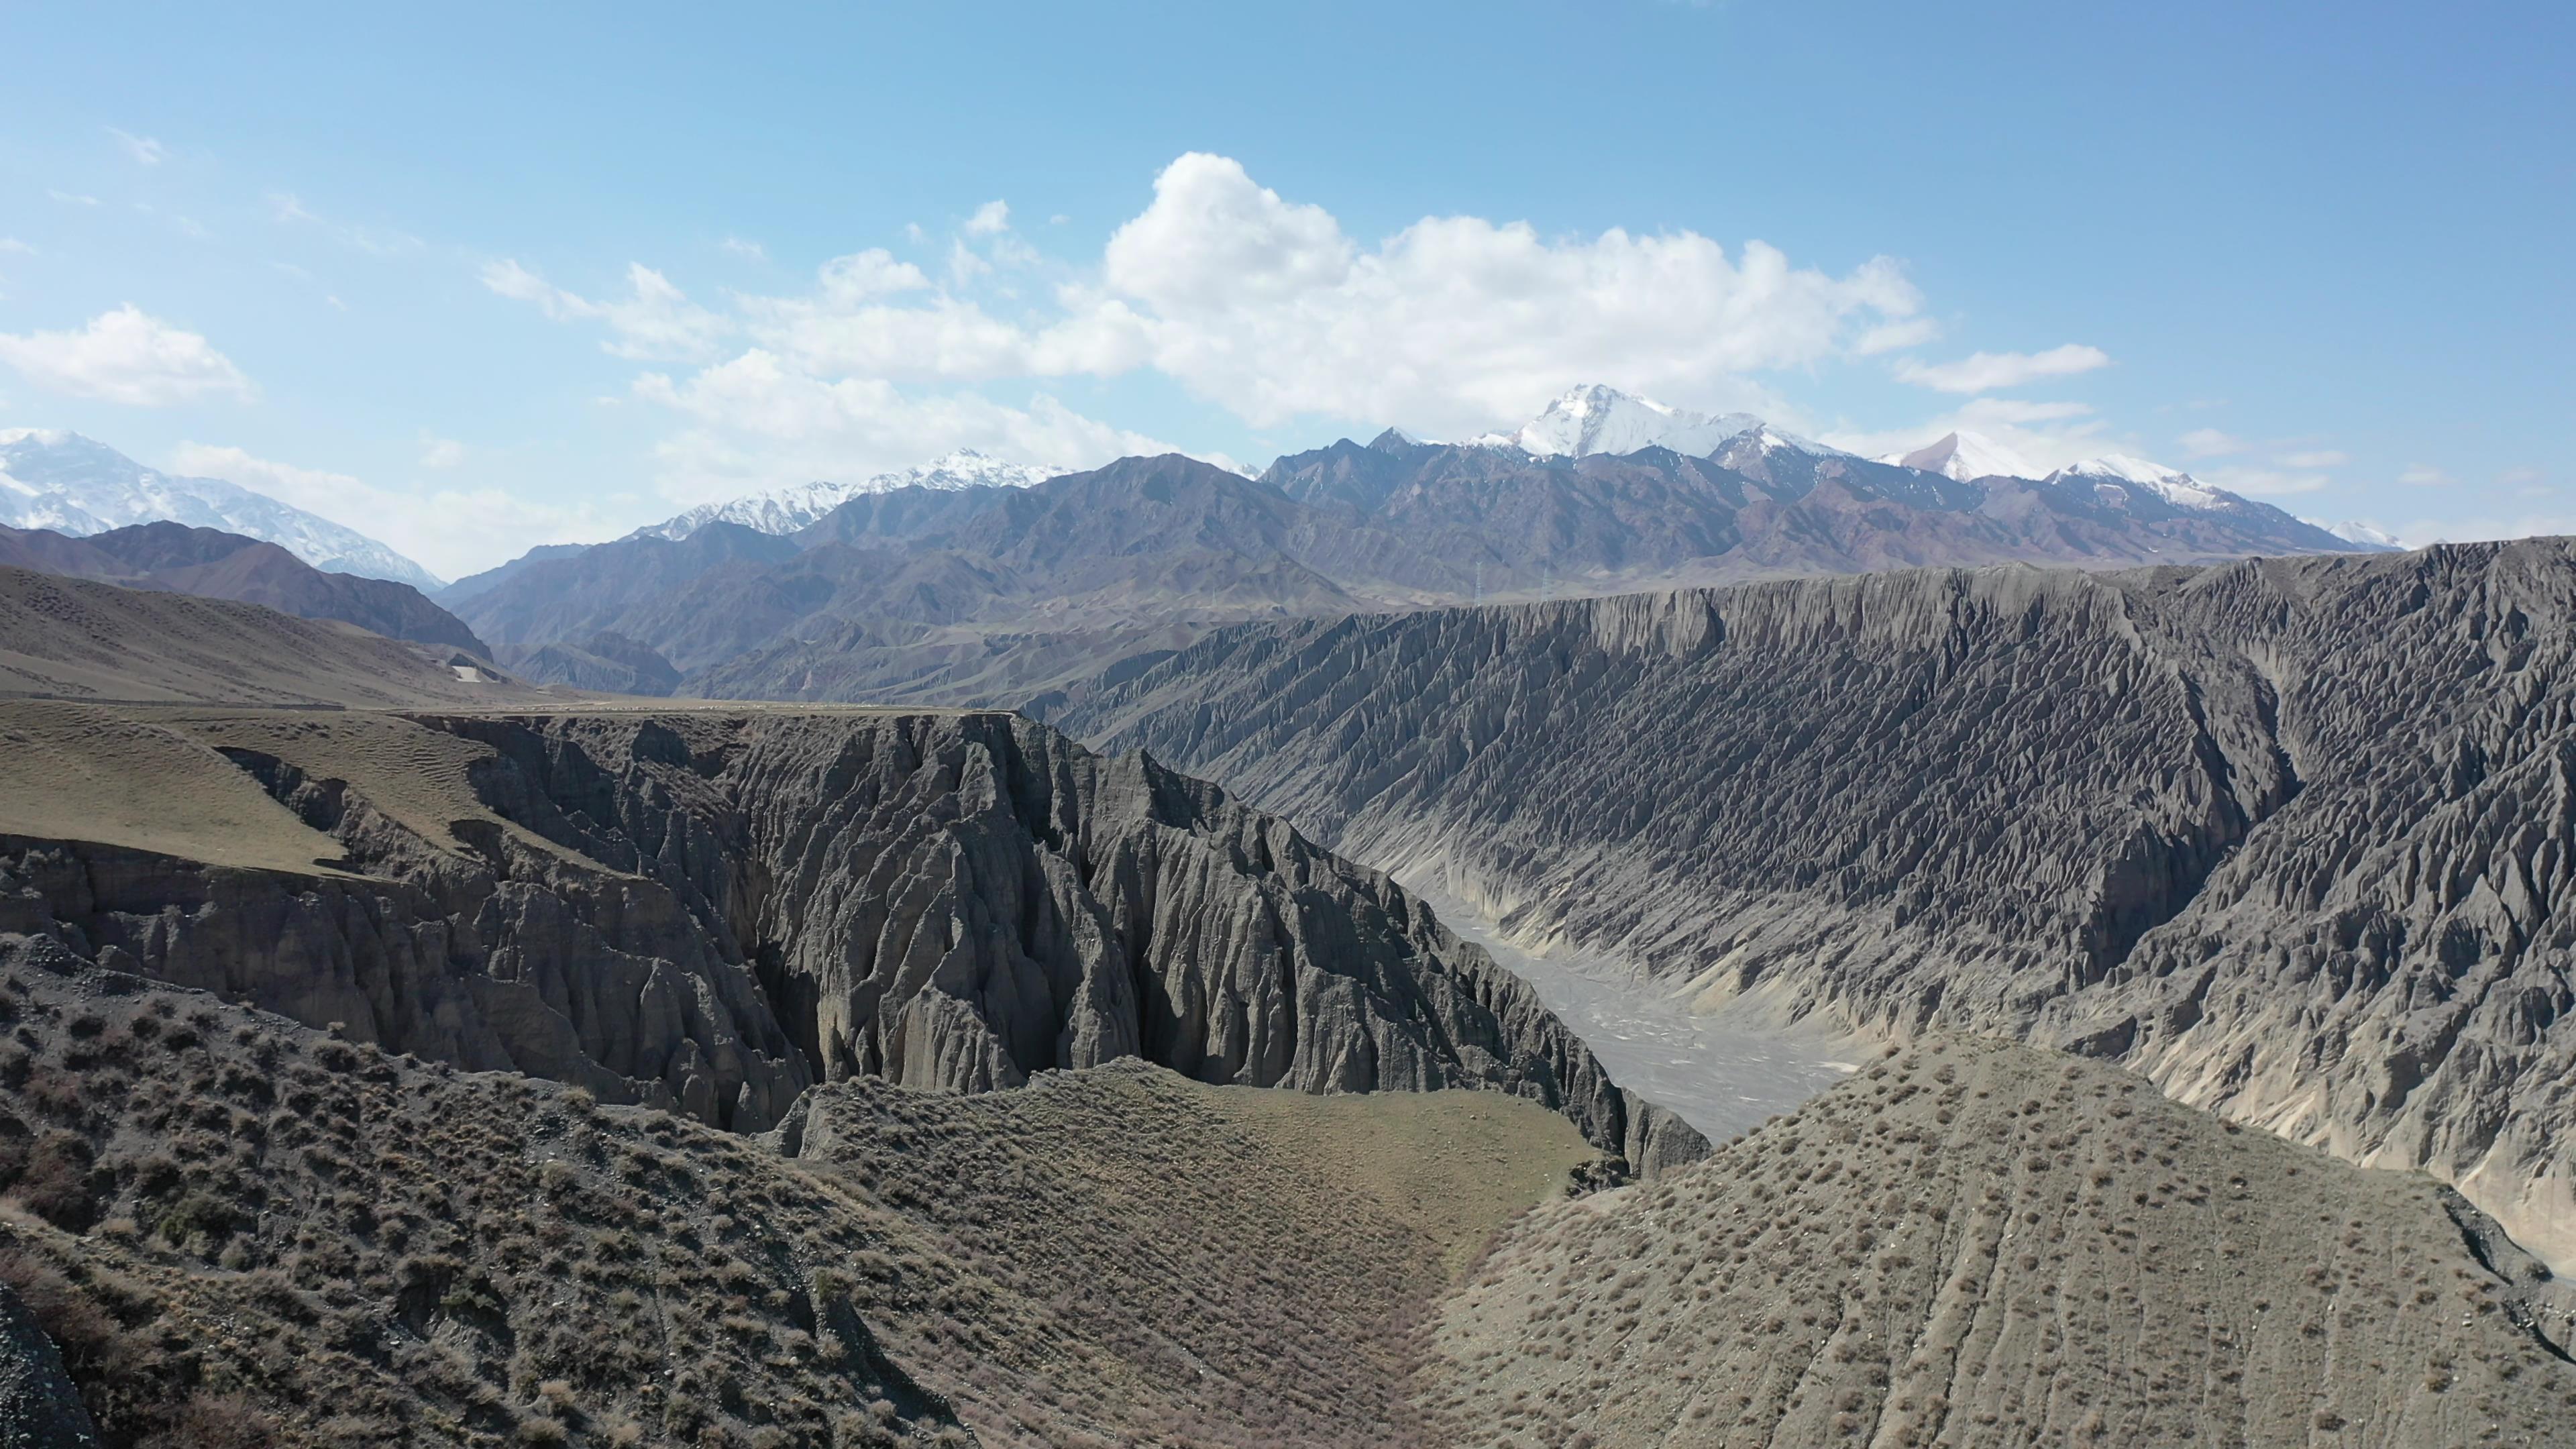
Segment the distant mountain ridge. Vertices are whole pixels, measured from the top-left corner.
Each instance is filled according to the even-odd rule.
[[[211,529],[158,520],[77,538],[52,531],[0,528],[0,564],[118,585],[255,604],[300,618],[346,622],[392,639],[449,646],[489,660],[493,651],[460,620],[405,583],[317,569],[277,544]]]
[[[791,535],[715,518],[677,540],[649,531],[569,556],[519,561],[445,597],[512,667],[554,682],[740,697],[1053,707],[1048,701],[1119,662],[1177,648],[1221,624],[1932,564],[2049,563],[2096,567],[2355,550],[2355,544],[2271,507],[2145,473],[1970,480],[1854,456],[1741,417],[1709,418],[1595,387],[1570,394],[1515,438],[1423,443],[1397,430],[1281,458],[1257,481],[1187,457],[1133,458],[1028,485],[909,486],[860,493]],[[1697,455],[1658,442],[1607,453],[1643,437],[1708,443]]]
[[[917,488],[945,491],[987,487],[1028,487],[1071,470],[1051,466],[1013,463],[970,449],[958,449],[918,466],[850,482],[818,481],[726,501],[702,505],[628,535],[682,539],[710,522],[722,521],[777,535],[789,534],[813,524],[845,502],[861,496]]]
[[[319,570],[397,581],[429,594],[444,582],[414,561],[364,534],[225,480],[171,475],[143,466],[99,442],[73,432],[19,428],[0,430],[0,525],[85,536],[132,524],[166,520],[278,544]]]

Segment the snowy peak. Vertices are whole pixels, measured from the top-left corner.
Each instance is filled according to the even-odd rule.
[[[854,497],[916,487],[953,491],[976,487],[1029,487],[1068,471],[1058,467],[1011,463],[971,449],[958,449],[921,465],[852,482],[818,481],[724,502],[703,505],[629,535],[682,539],[709,523],[723,520],[777,536],[797,532]]]
[[[1710,415],[1677,408],[1601,384],[1577,387],[1555,399],[1531,421],[1513,432],[1487,435],[1474,441],[1489,446],[1511,446],[1540,457],[1604,454],[1623,455],[1654,446],[1693,456],[1704,456],[1734,436],[1762,426],[1760,419],[1744,414]]]
[[[2396,536],[2368,523],[2352,520],[2329,524],[2319,520],[2304,520],[2331,533],[2347,542],[2375,551],[2404,551],[2407,545]]]
[[[1991,476],[2034,479],[2044,474],[2004,445],[1975,432],[1956,431],[1911,452],[1887,455],[1877,461],[1939,474],[1961,482]]]
[[[2063,474],[2080,478],[2108,478],[2143,484],[2152,484],[2188,479],[2190,475],[2180,470],[2127,455],[2113,454],[2074,463],[2062,470]]]
[[[2186,472],[2132,456],[2114,454],[2075,463],[2050,476],[2049,481],[2060,483],[2125,484],[2146,490],[2175,507],[2205,511],[2220,509],[2245,502],[2236,495],[2198,481]]]
[[[430,572],[373,538],[223,479],[173,476],[143,466],[95,440],[63,430],[20,428],[0,431],[0,525],[84,537],[135,524],[163,521],[214,529],[279,545],[309,564],[325,571],[397,581],[429,593],[443,586]]]

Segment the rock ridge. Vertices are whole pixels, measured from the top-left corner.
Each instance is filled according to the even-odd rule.
[[[1602,1150],[1647,1174],[1706,1149],[1687,1127],[1620,1089],[1534,994],[1385,877],[1322,852],[1292,829],[1146,757],[1100,758],[1048,727],[1007,714],[744,713],[439,714],[179,721],[166,733],[201,737],[335,854],[305,872],[249,868],[105,842],[0,835],[0,931],[42,936],[99,965],[225,994],[366,1041],[471,1068],[520,1070],[748,1132],[773,1128],[807,1087],[861,1076],[963,1093],[1021,1086],[1034,1074],[1138,1056],[1204,1082],[1334,1092],[1482,1087],[1529,1097],[1562,1111]]]

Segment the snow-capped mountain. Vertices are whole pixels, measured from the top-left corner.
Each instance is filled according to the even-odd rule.
[[[660,523],[636,530],[631,536],[682,539],[711,522],[726,521],[771,534],[791,534],[809,525],[851,498],[909,487],[955,490],[981,486],[1028,487],[1070,471],[1059,467],[1010,463],[970,449],[959,449],[921,465],[852,482],[818,481],[724,502],[702,505]]]
[[[1957,431],[1913,451],[1883,456],[1876,461],[1936,473],[1962,482],[1990,476],[2036,479],[2045,474],[2005,446],[1975,432]]]
[[[225,480],[171,475],[145,467],[88,437],[61,430],[0,429],[0,524],[23,529],[45,529],[71,536],[87,536],[134,524],[165,520],[232,533],[276,544],[324,571],[404,582],[426,593],[442,587],[442,580],[375,539]]]
[[[2306,521],[2329,532],[2346,541],[2368,549],[2392,551],[2404,551],[2408,546],[2398,537],[2370,524],[2355,520],[2331,523],[2311,519]]]
[[[1489,434],[1472,441],[1478,445],[1516,447],[1535,456],[1623,455],[1658,445],[1689,456],[1704,456],[1740,433],[1763,426],[1760,419],[1744,414],[1709,415],[1673,407],[1601,384],[1576,387],[1552,401],[1537,417],[1513,432]]]
[[[2247,501],[2237,495],[2201,482],[2186,472],[2130,456],[2114,454],[2079,462],[2048,476],[2047,481],[2061,484],[2130,485],[2145,489],[2176,507],[2207,511],[2242,505]]]

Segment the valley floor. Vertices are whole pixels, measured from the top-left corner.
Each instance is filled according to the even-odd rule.
[[[1774,1029],[1694,1009],[1669,983],[1657,983],[1614,958],[1571,948],[1531,949],[1506,940],[1495,922],[1464,900],[1408,880],[1405,884],[1457,935],[1485,949],[1502,967],[1529,984],[1623,1087],[1677,1115],[1712,1142],[1725,1142],[1798,1108],[1855,1072],[1880,1049],[1877,1044],[1814,1026]]]

